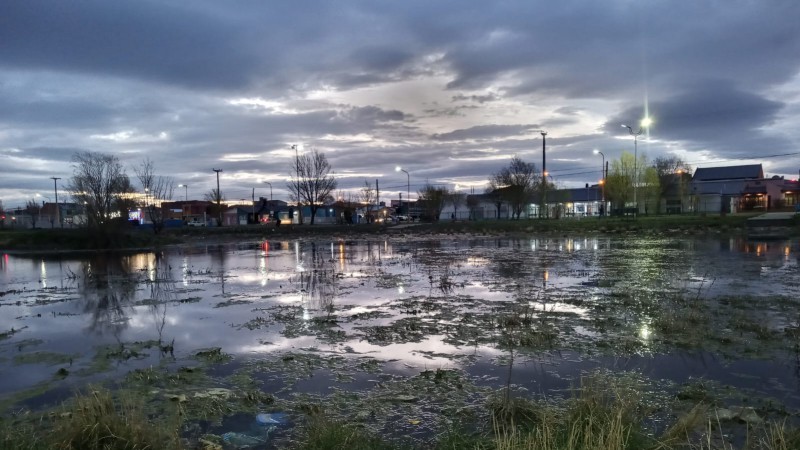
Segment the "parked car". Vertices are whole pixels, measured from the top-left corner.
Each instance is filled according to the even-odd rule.
[[[187,223],[188,226],[193,227],[204,227],[207,225],[203,222],[199,221],[195,219]]]

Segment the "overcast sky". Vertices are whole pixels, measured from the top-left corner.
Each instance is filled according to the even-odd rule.
[[[616,160],[623,151],[633,152],[633,141],[621,124],[636,125],[646,113],[654,122],[647,136],[640,136],[639,151],[649,158],[676,154],[696,168],[762,162],[766,173],[796,179],[800,166],[800,3],[796,0],[636,1],[632,0],[540,1],[235,1],[7,0],[0,2],[0,200],[10,208],[38,195],[53,198],[53,176],[64,186],[72,174],[71,156],[80,149],[114,154],[130,169],[147,156],[156,163],[157,172],[188,186],[189,198],[199,199],[216,184],[212,168],[221,169],[221,190],[228,200],[269,195],[270,181],[275,198],[285,199],[293,143],[326,153],[345,191],[379,178],[382,201],[406,191],[406,175],[394,171],[397,164],[409,171],[412,194],[426,182],[482,193],[488,178],[515,155],[542,167],[542,129],[547,131],[547,168],[557,183],[570,188],[599,180],[602,161],[593,148]]]

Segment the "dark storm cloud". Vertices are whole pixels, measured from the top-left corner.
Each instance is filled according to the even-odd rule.
[[[229,87],[243,85],[259,62],[246,51],[252,46],[235,23],[199,10],[158,2],[110,2],[99,0],[86,0],[78,2],[58,2],[33,0],[21,2],[1,2],[0,9],[3,24],[0,29],[0,66],[96,73],[166,81],[184,85],[212,87]]]
[[[0,122],[17,125],[22,124],[34,124],[47,127],[69,127],[84,128],[95,127],[111,120],[113,109],[89,100],[79,99],[66,102],[59,100],[52,101],[44,100],[34,100],[24,101],[0,98]]]
[[[445,59],[458,74],[450,84],[451,88],[477,88],[496,82],[496,75],[516,71],[524,74],[525,82],[507,87],[506,94],[554,93],[570,97],[602,97],[626,91],[633,82],[637,88],[644,84],[664,88],[683,81],[722,75],[744,81],[754,87],[785,81],[797,72],[800,47],[795,25],[800,18],[800,3],[785,1],[769,5],[751,2],[730,2],[723,10],[715,3],[696,2],[677,5],[673,2],[624,3],[588,2],[551,6],[545,14],[535,2],[498,4],[484,11],[483,25],[469,24],[473,37],[454,44]]]
[[[784,105],[780,102],[769,100],[755,94],[743,91],[733,86],[728,82],[709,81],[696,83],[666,99],[649,102],[649,110],[654,122],[651,133],[661,139],[680,141],[701,145],[715,152],[738,156],[754,156],[760,153],[769,152],[769,148],[782,147],[780,140],[760,130],[774,122]],[[636,119],[645,116],[641,107],[632,107],[622,112],[607,123],[604,129],[610,134],[618,134],[622,131],[619,124],[625,123],[636,127]]]
[[[527,134],[538,131],[539,127],[532,125],[481,125],[463,129],[459,129],[447,133],[435,134],[430,138],[439,141],[455,141],[479,139],[490,139],[503,138]]]

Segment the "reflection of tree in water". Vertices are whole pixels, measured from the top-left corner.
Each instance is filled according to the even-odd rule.
[[[226,264],[228,257],[228,250],[222,246],[208,248],[210,258],[212,263],[212,271],[218,271],[221,288],[221,292],[224,298],[225,292]]]
[[[166,323],[167,309],[170,302],[176,301],[177,297],[175,281],[171,278],[171,268],[163,254],[164,253],[156,253],[153,267],[149,275],[148,280],[150,288],[150,301],[149,308],[157,334],[159,345],[163,353],[168,353],[174,357],[174,337],[169,344],[164,342],[163,334]]]
[[[137,282],[136,276],[131,272],[131,257],[115,254],[99,253],[93,255],[91,259],[82,264],[82,275],[79,287],[79,292],[85,300],[84,311],[91,315],[91,323],[88,329],[100,335],[111,334],[118,338],[121,331],[127,327],[128,315],[125,308],[129,306],[134,298]]]
[[[326,258],[326,252],[317,248],[316,243],[311,242],[310,247],[310,252],[302,254],[302,269],[299,273],[298,281],[303,302],[311,309],[319,311],[324,311],[331,314],[334,308],[333,301],[338,293],[338,286],[334,261]]]
[[[443,245],[441,241],[425,241],[413,250],[413,256],[414,266],[411,271],[424,273],[427,277],[429,285],[429,297],[433,297],[435,292],[439,292],[445,296],[451,295],[457,284],[453,281],[454,273],[454,267],[465,262],[466,258],[465,253],[459,249],[459,244],[455,243],[450,247]]]

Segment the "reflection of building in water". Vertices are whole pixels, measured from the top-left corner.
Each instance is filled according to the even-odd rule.
[[[792,247],[792,242],[780,240],[772,241],[757,241],[749,240],[741,237],[738,237],[719,242],[721,250],[733,251],[748,254],[754,254],[759,257],[763,256],[769,259],[778,259],[788,261],[793,252]]]
[[[295,242],[295,249],[296,267],[298,287],[305,308],[322,313],[332,313],[334,300],[338,294],[338,286],[334,262],[334,258],[328,258],[326,254],[318,249],[316,243],[312,242],[308,252],[300,252],[300,242]]]

